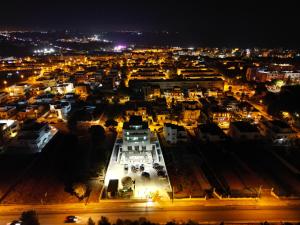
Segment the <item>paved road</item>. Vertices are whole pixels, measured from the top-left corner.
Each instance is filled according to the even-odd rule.
[[[195,203],[191,204],[190,203],[175,205],[168,204],[136,203],[129,203],[115,202],[113,203],[97,204],[85,206],[83,205],[72,205],[34,206],[28,206],[24,207],[20,206],[16,207],[10,206],[0,206],[0,225],[5,224],[10,221],[19,217],[20,212],[26,209],[34,208],[39,214],[41,225],[54,225],[63,224],[64,218],[68,215],[76,215],[80,217],[82,221],[77,224],[85,224],[89,217],[90,217],[96,221],[102,216],[108,217],[110,221],[114,221],[119,218],[124,219],[136,219],[143,217],[155,222],[164,223],[171,220],[184,221],[191,219],[200,222],[210,222],[210,223],[223,221],[228,222],[233,222],[237,223],[242,222],[259,222],[268,221],[273,222],[288,221],[293,222],[300,221],[300,206],[258,206],[260,205],[252,206],[243,205],[235,206],[211,206],[199,205]]]

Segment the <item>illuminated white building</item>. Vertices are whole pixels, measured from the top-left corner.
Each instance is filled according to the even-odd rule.
[[[165,123],[163,129],[163,133],[165,138],[168,143],[175,144],[179,142],[187,142],[188,140],[188,136],[186,131],[183,126],[179,126],[174,124],[169,123]]]
[[[56,113],[58,119],[61,119],[66,120],[69,112],[71,111],[71,104],[68,102],[56,102],[52,104],[50,104],[50,111]]]
[[[24,123],[22,128],[18,133],[17,137],[8,145],[8,148],[6,152],[8,154],[31,154],[40,153],[50,140],[54,137],[57,132],[56,128],[52,127],[45,123],[38,123],[30,121]]]
[[[19,129],[19,126],[17,121],[15,120],[0,120],[0,136],[1,134],[3,138],[8,139],[16,136]]]
[[[75,91],[73,83],[62,83],[64,84],[59,84],[56,86],[52,88],[56,91],[54,92],[57,92],[59,94],[64,94],[71,93]]]
[[[250,80],[254,80],[257,82],[269,82],[273,80],[279,80],[288,81],[292,83],[298,84],[300,81],[300,71],[295,69],[295,65],[285,64],[272,64],[265,68],[248,68],[246,75],[247,79]]]
[[[164,160],[159,141],[156,135],[152,134],[148,126],[147,122],[142,121],[142,117],[138,116],[132,116],[129,121],[124,123],[122,134],[116,141],[112,153],[110,161],[105,178],[105,186],[108,187],[110,181],[117,180],[121,181],[125,177],[130,177],[135,183],[132,189],[133,195],[130,197],[144,199],[150,198],[155,193],[159,193],[159,196],[163,198],[169,198],[168,192],[171,192],[171,188]],[[121,182],[119,182],[119,190],[125,190]],[[145,182],[145,177],[142,177],[145,172],[149,176]]]
[[[121,163],[153,163],[154,161],[153,156],[158,156],[155,154],[153,154],[153,148],[154,148],[150,142],[150,138],[151,134],[147,122],[143,122],[141,117],[137,116],[132,116],[129,122],[125,122],[123,126],[123,142],[122,147],[119,152],[117,160]]]

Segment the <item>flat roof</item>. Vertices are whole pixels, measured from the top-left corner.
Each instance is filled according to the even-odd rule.
[[[259,132],[258,128],[257,127],[253,125],[248,122],[242,121],[238,121],[230,123],[236,127],[236,128],[242,132],[246,132],[250,133],[249,132],[253,133],[255,132]]]
[[[185,130],[183,126],[181,126],[169,123],[165,123],[164,126],[169,127],[171,127],[173,129],[177,129],[179,131],[184,131]]]
[[[46,126],[48,126],[48,124],[46,123],[40,123],[34,122],[28,121],[30,122],[25,122],[23,125],[22,131],[33,131],[31,132],[37,131]]]
[[[148,129],[148,123],[143,121],[141,116],[131,116],[129,122],[125,122],[123,125],[123,129],[132,129],[131,125],[132,126],[142,126],[142,129]]]
[[[288,123],[285,122],[280,120],[274,120],[269,122],[271,123],[271,124],[278,127],[283,129],[290,128],[291,128]]]
[[[217,124],[213,123],[209,123],[207,124],[203,124],[198,126],[198,129],[203,133],[207,133],[212,135],[225,136],[225,134],[222,130]]]
[[[148,83],[155,82],[161,82],[165,83],[172,82],[199,82],[204,81],[202,82],[217,81],[224,81],[224,80],[220,78],[216,78],[214,77],[212,78],[207,78],[191,79],[148,79],[146,80],[132,79],[128,82],[131,83],[139,83],[150,82]]]

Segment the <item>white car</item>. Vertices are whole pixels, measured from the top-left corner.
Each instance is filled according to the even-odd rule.
[[[22,225],[22,221],[15,220],[9,223],[6,224],[8,225]]]

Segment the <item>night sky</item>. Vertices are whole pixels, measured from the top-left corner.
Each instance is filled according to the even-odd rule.
[[[0,14],[0,28],[45,30],[56,29],[69,29],[85,31],[107,31],[126,30],[159,31],[163,30],[180,32],[188,39],[209,44],[219,43],[223,44],[244,45],[253,45],[257,44],[266,45],[300,47],[300,34],[299,30],[300,14],[296,2],[287,0],[277,3],[277,1],[251,0],[240,0],[238,4],[234,1],[216,1],[212,0],[208,1],[198,0],[160,0],[144,1],[128,0],[116,1],[112,0],[102,1],[80,0],[82,1],[56,0],[49,1],[19,0],[11,0],[7,1],[1,1]]]

